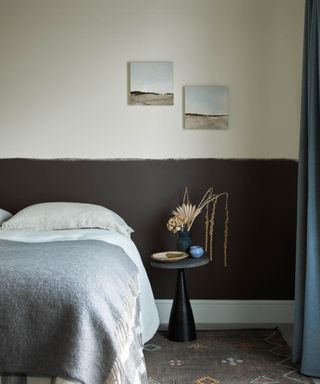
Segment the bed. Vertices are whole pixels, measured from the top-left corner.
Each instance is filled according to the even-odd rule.
[[[132,231],[120,217],[103,207],[99,208],[73,204],[52,203],[45,205],[39,205],[12,217],[6,216],[0,231],[0,366],[1,382],[39,384],[52,382],[94,384],[137,384],[148,383],[142,349],[144,343],[153,336],[159,326],[159,319],[149,281],[138,251],[130,237]]]

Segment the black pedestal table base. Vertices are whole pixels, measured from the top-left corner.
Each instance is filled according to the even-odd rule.
[[[188,295],[187,288],[185,280],[184,269],[179,269],[178,274],[176,292],[171,311],[168,329],[168,339],[172,341],[191,341],[196,339],[196,332],[194,318]]]

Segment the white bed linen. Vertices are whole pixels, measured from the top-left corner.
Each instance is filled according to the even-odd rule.
[[[158,313],[149,281],[139,253],[133,241],[130,239],[114,231],[99,229],[70,229],[68,230],[48,230],[42,231],[20,230],[0,230],[0,239],[5,240],[28,242],[46,242],[61,241],[84,240],[98,240],[113,244],[121,247],[137,266],[139,273],[141,292],[142,337],[144,343],[152,338],[159,326],[159,318]]]

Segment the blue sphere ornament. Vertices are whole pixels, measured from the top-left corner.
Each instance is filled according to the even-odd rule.
[[[202,247],[200,246],[191,246],[189,249],[189,253],[192,258],[200,258],[204,255],[204,251]]]

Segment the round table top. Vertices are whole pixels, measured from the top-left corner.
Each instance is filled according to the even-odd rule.
[[[186,269],[198,267],[203,266],[209,263],[209,259],[207,256],[203,256],[200,258],[193,258],[189,257],[179,261],[171,262],[161,262],[151,259],[150,264],[153,267],[163,269]]]

